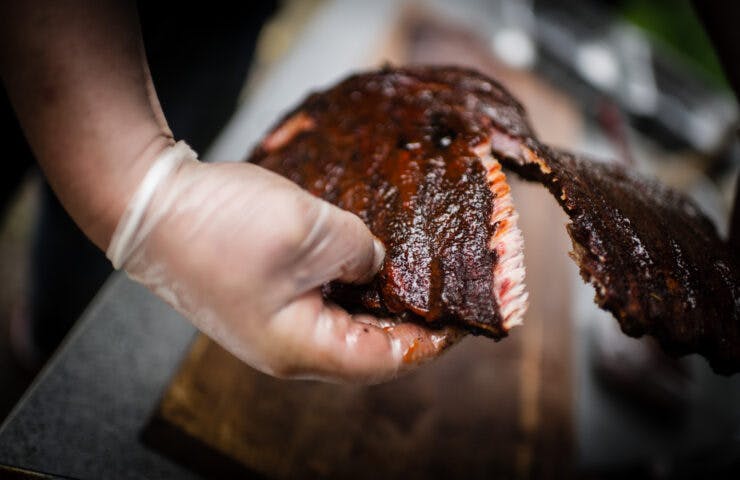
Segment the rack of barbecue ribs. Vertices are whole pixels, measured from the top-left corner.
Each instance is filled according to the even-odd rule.
[[[521,322],[527,307],[523,262],[523,243],[502,166],[529,180],[546,186],[570,218],[567,229],[573,244],[572,256],[584,280],[594,285],[597,304],[614,315],[625,333],[632,336],[653,335],[671,355],[698,353],[706,357],[715,371],[726,374],[740,371],[740,275],[734,254],[709,221],[688,198],[621,165],[597,162],[548,147],[537,139],[519,102],[498,83],[472,70],[448,67],[388,68],[354,75],[325,91],[312,94],[278,123],[251,154],[250,161],[282,174],[315,195],[359,216],[386,246],[385,263],[371,283],[361,286],[332,282],[323,287],[324,296],[351,311],[363,311],[399,321],[423,322],[431,326],[456,324],[470,332],[500,339]]]

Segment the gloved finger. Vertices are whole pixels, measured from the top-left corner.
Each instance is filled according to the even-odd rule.
[[[369,281],[381,267],[385,254],[385,250],[382,244],[370,231],[360,218],[329,203],[314,197],[310,197],[311,206],[313,211],[311,227],[298,248],[297,257],[301,261],[294,267],[299,281],[299,292],[307,291],[332,280],[339,280],[346,283],[363,283]]]
[[[415,324],[405,323],[382,327],[375,324],[374,316],[366,315],[351,315],[340,307],[325,302],[317,289],[302,296],[278,312],[271,320],[269,328],[280,347],[281,357],[276,358],[270,373],[279,377],[294,378],[307,378],[368,384],[388,380],[426,361],[438,356],[448,347],[462,337],[462,332],[453,328],[431,330]]]

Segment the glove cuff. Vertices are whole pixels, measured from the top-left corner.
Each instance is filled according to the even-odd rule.
[[[115,269],[120,269],[146,236],[149,229],[142,229],[142,223],[152,199],[157,190],[172,173],[186,160],[197,160],[197,154],[183,141],[179,141],[174,145],[165,149],[154,161],[129,202],[115,229],[106,253],[107,258],[111,261]]]

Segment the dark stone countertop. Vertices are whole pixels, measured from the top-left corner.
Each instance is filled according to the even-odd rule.
[[[142,287],[120,274],[114,274],[109,280],[57,352],[0,428],[0,464],[74,478],[139,479],[182,479],[197,478],[194,474],[144,446],[139,438],[141,432],[192,338],[195,329],[188,322]]]

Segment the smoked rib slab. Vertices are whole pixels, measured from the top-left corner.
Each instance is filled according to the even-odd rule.
[[[490,153],[489,133],[494,118],[510,118],[511,129],[521,125],[522,108],[498,84],[480,75],[461,69],[410,68],[388,69],[352,76],[327,91],[313,94],[278,124],[252,155],[251,161],[284,175],[312,193],[359,216],[386,245],[386,261],[376,278],[368,285],[329,284],[323,289],[326,296],[351,311],[369,311],[378,315],[426,322],[433,325],[457,324],[474,333],[501,339],[510,327],[519,323],[526,308],[521,238],[502,167]]]
[[[626,334],[637,337],[647,334],[655,337],[666,351],[674,355],[698,353],[706,357],[716,372],[726,374],[740,371],[740,273],[728,244],[720,239],[714,226],[688,198],[654,180],[642,177],[623,166],[591,160],[526,140],[520,143],[518,153],[509,147],[506,156],[502,150],[502,162],[525,178],[545,185],[572,220],[567,229],[573,244],[572,256],[578,265],[582,278],[594,286],[596,304],[613,314]]]
[[[597,305],[613,313],[625,333],[632,336],[653,335],[671,354],[701,353],[716,371],[728,374],[740,370],[740,277],[729,245],[720,239],[713,225],[688,198],[625,167],[594,161],[548,147],[539,141],[529,125],[523,108],[500,84],[474,71],[451,67],[386,68],[352,76],[328,90],[311,95],[277,125],[254,152],[250,160],[285,176],[317,195],[359,216],[387,246],[388,255],[382,270],[369,286],[330,284],[324,288],[325,295],[346,308],[434,324],[459,323],[474,332],[500,338],[521,320],[526,307],[523,277],[521,236],[501,165],[546,187],[569,216],[568,230],[574,246],[572,255],[584,279],[595,287]]]

